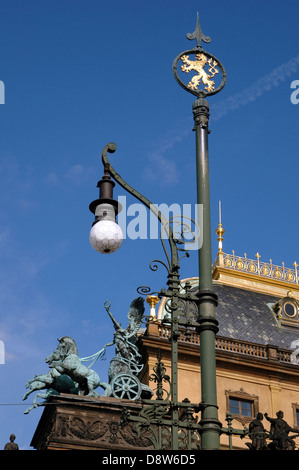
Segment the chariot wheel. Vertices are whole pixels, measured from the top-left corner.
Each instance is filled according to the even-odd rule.
[[[112,379],[111,383],[112,393],[114,397],[119,398],[123,398],[133,400],[140,398],[141,394],[141,384],[137,377],[132,374],[124,373],[119,373]]]

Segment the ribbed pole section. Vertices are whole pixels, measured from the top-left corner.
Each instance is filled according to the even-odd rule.
[[[208,138],[209,108],[208,102],[202,98],[198,98],[193,104],[193,109],[196,137],[197,193],[197,202],[203,211],[203,224],[200,228],[202,232],[202,245],[198,250],[199,272],[199,321],[201,376],[201,401],[202,405],[201,426],[201,450],[216,450],[220,448],[220,442],[221,424],[218,419],[216,379],[215,335],[218,330],[218,323],[216,319],[216,313],[217,297],[213,290],[212,275],[211,237],[210,208],[209,169]]]

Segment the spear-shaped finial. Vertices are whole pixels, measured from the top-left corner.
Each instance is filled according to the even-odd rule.
[[[211,42],[211,38],[203,34],[199,22],[199,16],[197,12],[197,24],[194,32],[186,35],[187,39],[191,40],[196,39],[198,45],[179,54],[174,60],[172,69],[175,78],[182,88],[199,98],[203,99],[207,96],[216,94],[223,88],[226,82],[226,73],[224,68],[220,61],[213,55],[205,51],[201,45],[201,40],[207,43]],[[189,73],[190,71],[195,72],[188,84],[184,80],[185,76],[180,72]],[[219,86],[215,85],[213,78],[217,74],[216,84],[221,80]],[[178,68],[178,64],[181,60],[179,71]]]
[[[197,47],[202,48],[201,43],[201,41],[205,41],[203,42],[208,43],[212,40],[211,39],[209,36],[205,36],[202,32],[199,22],[199,15],[197,11],[197,22],[195,30],[193,33],[187,33],[186,37],[190,40],[196,39],[197,43]]]

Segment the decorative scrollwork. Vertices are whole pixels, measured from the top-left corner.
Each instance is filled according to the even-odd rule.
[[[155,292],[155,291],[152,292],[150,287],[148,286],[140,286],[137,288],[137,292],[141,295],[159,295],[159,292]]]
[[[201,233],[199,224],[193,219],[184,215],[175,215],[167,220],[165,219],[161,225],[160,238],[169,267],[166,264],[159,260],[155,260],[152,262],[158,262],[164,265],[169,274],[177,266],[171,263],[171,258],[168,254],[164,241],[165,238],[173,237],[171,245],[175,246],[176,253],[181,252],[185,254],[179,258],[176,256],[178,262],[185,257],[190,257],[189,251],[200,247]]]
[[[151,261],[150,265],[150,269],[153,271],[157,271],[159,267],[157,264],[153,264],[156,263],[158,263],[162,265],[166,268],[166,269],[169,274],[169,269],[165,262],[162,262],[164,261],[157,259],[155,259]]]
[[[176,216],[172,217],[169,221],[173,226],[174,240],[177,245],[180,251],[186,251],[186,248],[179,247],[180,245],[189,246],[193,247],[200,238],[200,228],[198,223],[193,219],[184,215]],[[195,228],[193,230],[191,224],[193,224]],[[190,235],[190,239],[187,238],[188,233]]]
[[[151,288],[147,286],[140,286],[137,288],[137,292],[142,295],[151,295]]]
[[[170,386],[170,378],[168,374],[166,374],[166,369],[163,362],[162,361],[162,357],[161,353],[160,348],[159,348],[157,356],[157,360],[156,364],[153,368],[153,372],[149,377],[149,381],[153,381],[157,384],[156,393],[156,399],[159,400],[168,400],[170,396],[170,390],[168,391],[163,388],[163,382],[168,383]],[[166,394],[166,398],[164,398],[164,394]]]

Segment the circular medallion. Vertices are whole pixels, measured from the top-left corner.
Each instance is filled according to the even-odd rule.
[[[178,54],[173,63],[173,70],[174,76],[178,83],[187,91],[200,98],[218,93],[224,86],[226,82],[226,72],[223,66],[215,56],[202,50],[202,48],[194,48]]]

